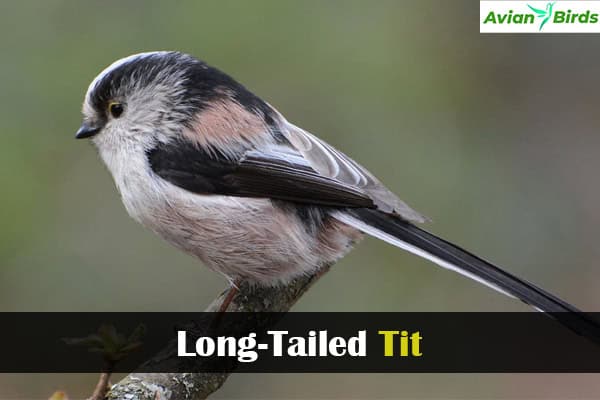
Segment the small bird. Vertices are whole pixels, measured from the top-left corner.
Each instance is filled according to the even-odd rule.
[[[179,249],[198,258],[210,268],[224,275],[233,286],[242,281],[268,286],[282,285],[297,277],[315,272],[321,266],[332,263],[344,256],[366,233],[472,279],[545,312],[576,332],[589,337],[600,338],[598,322],[551,294],[416,226],[427,219],[391,192],[369,171],[335,148],[285,119],[283,115],[228,75],[189,55],[178,52],[159,51],[133,55],[117,61],[101,72],[89,85],[83,105],[83,122],[75,138],[90,138],[113,177],[129,215]]]

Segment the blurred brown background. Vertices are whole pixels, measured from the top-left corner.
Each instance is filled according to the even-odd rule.
[[[285,114],[289,120],[321,136],[365,165],[407,202],[433,219],[428,229],[458,243],[587,310],[599,310],[600,202],[600,154],[599,35],[479,35],[477,1],[179,1],[116,1],[88,2],[52,0],[0,3],[0,186],[0,311],[190,311],[203,309],[226,285],[223,279],[161,241],[127,217],[110,177],[89,143],[72,140],[80,121],[80,105],[90,80],[105,66],[120,57],[145,50],[174,49],[189,52],[231,74]],[[311,311],[493,311],[528,310],[524,305],[371,238],[342,261],[306,295],[294,310]],[[598,398],[600,380],[595,375],[335,375],[234,375],[213,398],[557,398]],[[97,377],[90,375],[1,375],[0,399],[45,399],[56,389],[64,389],[74,398],[89,395]]]

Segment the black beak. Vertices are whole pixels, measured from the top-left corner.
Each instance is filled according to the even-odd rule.
[[[75,136],[76,139],[80,139],[93,137],[94,136],[100,132],[101,128],[99,127],[90,125],[84,122],[78,130]]]

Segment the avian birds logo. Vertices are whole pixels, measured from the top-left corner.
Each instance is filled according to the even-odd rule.
[[[543,10],[533,7],[532,6],[528,4],[528,6],[531,10],[537,14],[537,17],[542,19],[542,21],[539,28],[539,31],[541,31],[545,24],[551,19],[555,2],[548,2],[545,10]]]

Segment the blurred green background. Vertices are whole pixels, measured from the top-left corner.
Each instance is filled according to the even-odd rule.
[[[480,35],[477,28],[478,4],[473,1],[111,1],[45,1],[0,2],[0,186],[0,311],[200,311],[227,285],[223,279],[146,231],[126,216],[110,177],[89,143],[74,140],[84,93],[93,76],[114,60],[143,50],[174,49],[188,52],[231,74],[286,115],[289,120],[322,137],[364,164],[407,202],[433,219],[428,229],[462,245],[587,310],[600,310],[599,278],[600,194],[600,121],[598,85],[600,35]],[[521,304],[376,240],[368,239],[324,277],[294,308],[299,311],[491,311],[528,310]],[[217,398],[598,398],[600,382],[595,375],[335,375],[236,375],[213,397]],[[64,389],[74,398],[89,396],[97,377],[91,375],[0,375],[0,398],[45,399],[56,389]]]

